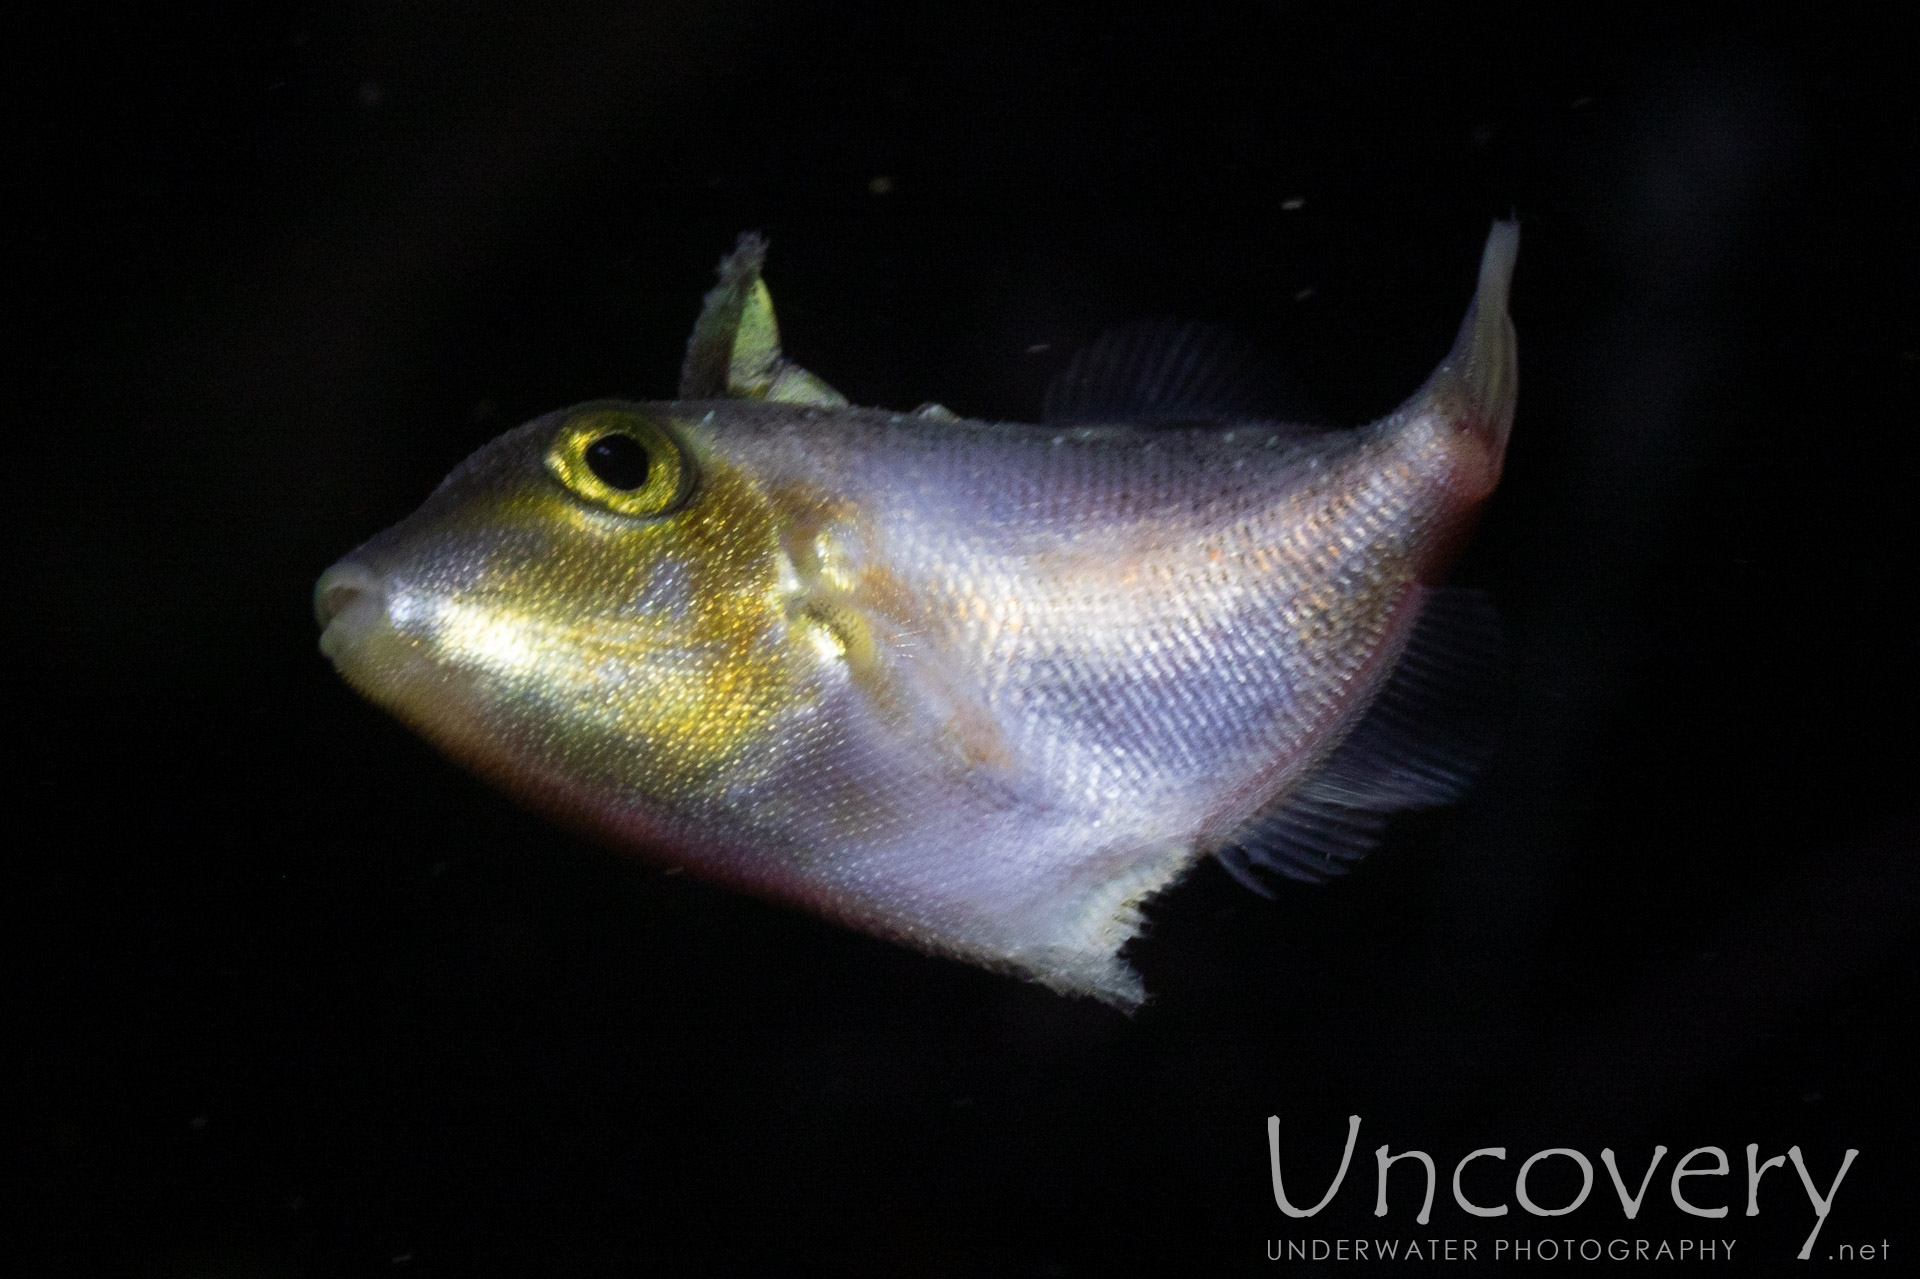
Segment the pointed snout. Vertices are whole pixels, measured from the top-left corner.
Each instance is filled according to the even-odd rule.
[[[343,654],[371,628],[384,620],[386,612],[386,589],[381,577],[365,566],[351,561],[342,561],[327,570],[316,583],[313,599],[316,619],[322,630],[320,648],[326,656],[337,664]]]

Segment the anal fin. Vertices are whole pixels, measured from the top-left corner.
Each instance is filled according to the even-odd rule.
[[[1235,878],[1261,895],[1269,895],[1255,868],[1298,880],[1320,882],[1346,872],[1380,841],[1389,813],[1445,805],[1464,794],[1492,748],[1500,688],[1506,669],[1497,618],[1486,594],[1477,591],[1449,588],[1429,591],[1407,647],[1379,694],[1351,730],[1313,772],[1234,834],[1214,855]]]

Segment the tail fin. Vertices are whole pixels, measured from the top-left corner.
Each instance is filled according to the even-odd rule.
[[[1451,351],[1407,406],[1407,410],[1437,412],[1452,422],[1457,431],[1476,440],[1484,452],[1486,492],[1497,484],[1515,410],[1518,382],[1516,337],[1506,306],[1519,245],[1518,222],[1495,221],[1483,250],[1476,293],[1465,315]]]

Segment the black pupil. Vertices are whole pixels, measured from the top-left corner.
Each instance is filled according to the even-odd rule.
[[[623,434],[608,434],[592,442],[585,450],[585,460],[592,473],[610,487],[622,491],[636,491],[645,484],[649,471],[649,460],[645,447],[631,436]]]

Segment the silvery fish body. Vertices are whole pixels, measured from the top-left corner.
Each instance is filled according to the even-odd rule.
[[[1505,304],[1518,230],[1499,223],[1488,240],[1475,299],[1452,352],[1416,396],[1382,421],[1349,431],[1315,432],[1230,413],[1202,423],[1008,425],[850,407],[824,383],[781,359],[757,241],[743,240],[702,312],[676,402],[596,402],[542,417],[498,438],[456,469],[420,510],[331,568],[316,588],[324,650],[350,682],[454,756],[533,804],[616,843],[879,935],[1132,1008],[1145,994],[1120,949],[1139,929],[1141,904],[1211,852],[1244,877],[1254,865],[1309,879],[1338,871],[1377,834],[1385,812],[1448,799],[1465,780],[1467,754],[1420,725],[1477,639],[1415,637],[1460,611],[1435,586],[1477,505],[1496,485],[1513,412],[1516,358]]]

